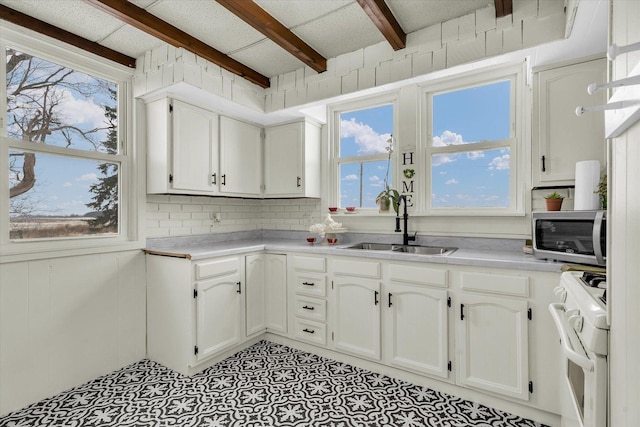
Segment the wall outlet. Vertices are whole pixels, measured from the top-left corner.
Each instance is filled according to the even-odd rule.
[[[214,222],[218,223],[221,222],[221,213],[217,212],[216,214],[215,212],[214,218]]]

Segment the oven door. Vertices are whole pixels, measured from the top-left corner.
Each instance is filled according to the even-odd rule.
[[[605,356],[589,353],[585,351],[574,329],[569,324],[563,304],[550,304],[549,308],[559,335],[562,347],[563,383],[567,386],[561,391],[562,397],[562,427],[607,427],[607,421],[607,361]]]

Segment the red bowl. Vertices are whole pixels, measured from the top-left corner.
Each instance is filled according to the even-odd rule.
[[[314,243],[316,240],[316,238],[314,237],[307,237],[306,239],[308,243]]]
[[[346,207],[346,210],[349,212],[354,212],[356,209],[356,207]]]
[[[335,244],[337,242],[337,238],[327,238],[327,242],[330,244]]]
[[[330,212],[336,212],[338,211],[338,207],[330,207],[328,208]]]

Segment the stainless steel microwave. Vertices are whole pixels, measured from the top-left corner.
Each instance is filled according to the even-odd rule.
[[[532,231],[533,253],[535,258],[546,259],[601,266],[606,266],[606,211],[600,210],[590,210],[586,211],[532,212]]]

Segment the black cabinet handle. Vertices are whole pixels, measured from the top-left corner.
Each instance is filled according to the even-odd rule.
[[[310,330],[305,328],[304,330],[303,328],[303,332],[310,333],[310,334],[314,334],[315,332],[314,330]]]
[[[312,282],[302,282],[303,285],[309,286],[313,286],[316,285]]]
[[[237,287],[237,293],[240,294],[241,294],[241,282],[239,281],[236,283]]]
[[[541,156],[541,168],[542,172],[545,172],[546,170],[545,160],[546,160],[545,156],[543,156],[545,155]]]
[[[226,174],[222,174],[224,175],[221,175],[222,180],[221,185],[226,185]]]
[[[215,185],[216,183],[216,173],[212,174],[212,184]]]
[[[460,315],[461,320],[464,320],[464,304],[462,304],[460,305],[461,309],[461,313]]]
[[[379,302],[378,297],[379,293],[378,291],[374,291],[374,305],[378,305]]]
[[[301,187],[301,177],[297,177],[297,187]]]
[[[314,310],[314,307],[306,306],[306,305],[302,307],[303,309],[310,310]]]
[[[388,298],[388,307],[391,307],[393,305],[392,300],[392,293],[389,293]]]

